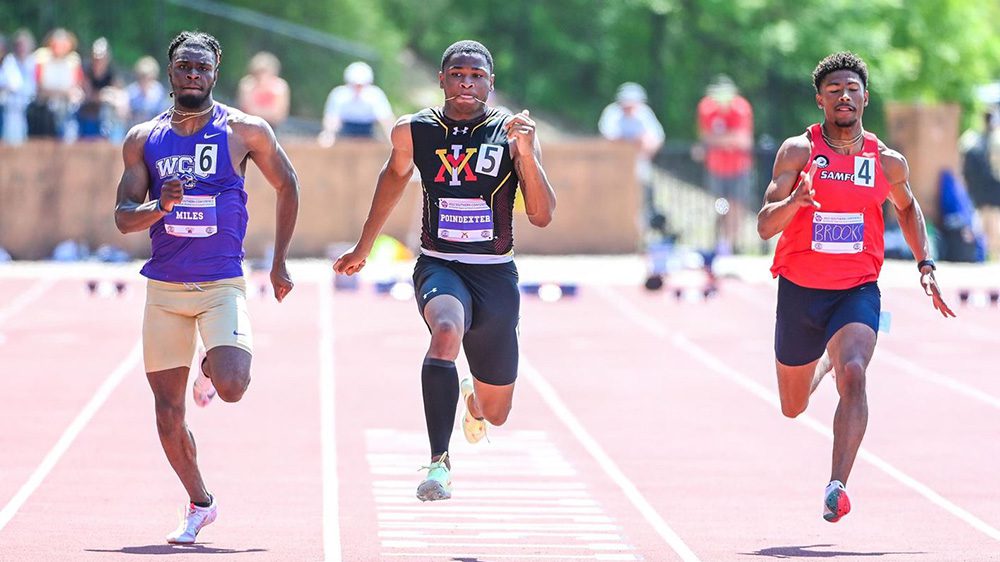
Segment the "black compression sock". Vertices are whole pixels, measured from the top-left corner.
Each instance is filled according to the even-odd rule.
[[[432,456],[440,455],[447,451],[454,425],[459,395],[458,373],[454,361],[426,358],[422,367],[421,377],[424,409]]]

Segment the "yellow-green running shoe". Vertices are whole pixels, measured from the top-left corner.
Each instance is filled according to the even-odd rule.
[[[469,397],[474,394],[474,384],[471,378],[466,378],[461,381],[460,387],[464,408],[464,412],[462,424],[464,436],[469,443],[474,444],[482,440],[486,435],[486,424],[484,420],[473,417],[469,412],[468,403]]]
[[[450,471],[446,463],[448,451],[441,455],[438,461],[433,462],[428,466],[422,467],[421,470],[427,469],[428,473],[426,479],[420,483],[417,489],[416,497],[422,501],[430,501],[445,500],[451,498],[451,493],[452,485],[450,477]]]

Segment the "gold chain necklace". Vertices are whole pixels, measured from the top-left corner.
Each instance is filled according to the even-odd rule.
[[[186,112],[177,110],[176,107],[171,108],[171,123],[176,124],[180,124],[189,120],[205,115],[214,109],[214,103],[205,109],[199,112]],[[174,115],[180,115],[185,117],[179,120],[174,120]]]
[[[821,134],[826,142],[831,148],[840,149],[853,147],[857,142],[863,138],[864,134],[863,128],[853,139],[847,140],[833,139],[826,134],[821,126]]]

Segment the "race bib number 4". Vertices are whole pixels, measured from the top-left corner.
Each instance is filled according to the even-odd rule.
[[[449,198],[440,198],[439,206],[438,238],[452,242],[481,242],[493,239],[493,213],[487,203],[481,199]]]
[[[216,202],[214,196],[190,195],[184,195],[182,200],[179,204],[175,204],[172,212],[164,217],[165,229],[166,233],[173,236],[182,237],[200,238],[212,236],[218,231],[217,223]]]
[[[848,254],[859,253],[863,250],[864,238],[864,218],[862,213],[815,212],[813,218],[813,226],[812,249],[817,252],[833,254]]]

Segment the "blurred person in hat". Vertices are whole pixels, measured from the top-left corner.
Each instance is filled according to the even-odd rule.
[[[372,68],[367,63],[356,61],[347,66],[344,72],[344,84],[333,89],[328,96],[324,109],[323,130],[319,137],[319,142],[325,146],[330,146],[339,138],[357,138],[370,139],[376,137],[376,123],[380,126],[385,138],[389,139],[394,120],[392,109],[384,92],[373,84],[374,76]]]
[[[619,85],[614,102],[605,107],[600,116],[598,126],[600,133],[609,140],[633,143],[637,148],[636,174],[643,187],[644,195],[644,206],[646,218],[650,219],[657,214],[653,199],[652,170],[652,160],[663,144],[665,135],[662,125],[651,108],[647,104],[647,94],[642,86],[633,82],[627,82]]]

